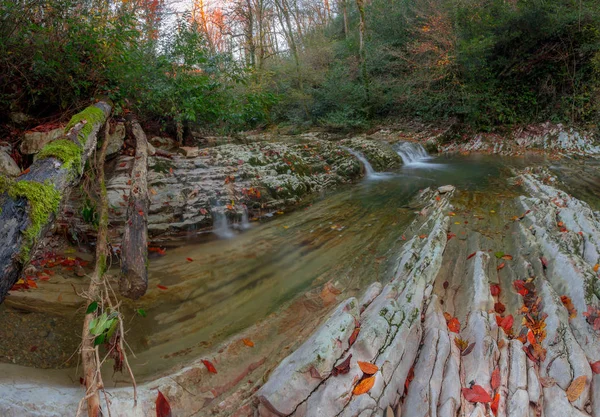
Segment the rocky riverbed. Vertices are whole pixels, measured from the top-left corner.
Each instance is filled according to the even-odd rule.
[[[403,136],[383,132],[337,144],[314,138],[221,145],[170,157],[155,156],[151,164],[172,163],[152,174],[154,215],[151,228],[157,241],[210,226],[213,213],[225,212],[230,226],[241,222],[244,211],[250,219],[273,213],[273,219],[231,239],[214,240],[167,249],[167,255],[150,260],[150,291],[138,304],[123,306],[131,311],[144,306],[150,317],[132,319],[131,341],[138,355],[136,365],[140,378],[138,406],[134,408],[126,376],[117,376],[110,390],[112,415],[154,415],[157,388],[167,397],[175,415],[314,416],[600,416],[597,375],[600,352],[598,341],[600,223],[599,206],[592,196],[600,194],[600,164],[594,159],[556,161],[552,158],[440,157],[421,166],[402,165],[391,144]],[[1,415],[62,415],[75,410],[82,393],[71,370],[36,371],[17,365],[2,364]],[[65,270],[33,290],[13,293],[3,308],[47,312],[52,317],[76,317],[81,301],[70,287],[83,288],[85,279]],[[363,168],[345,148],[361,151],[377,170],[390,172],[301,207],[297,204],[307,196],[360,178]],[[118,156],[111,188],[115,230],[121,222],[117,215],[128,180],[120,170],[127,157]],[[77,215],[80,198],[73,198],[63,217],[64,224],[77,227],[78,234],[94,234]],[[279,176],[288,183],[301,184],[299,195],[277,191]],[[356,386],[371,377],[372,385],[366,394],[357,395]],[[261,202],[243,192],[260,187]],[[201,359],[212,361],[219,373],[209,373]],[[482,389],[486,395],[473,402],[473,390]],[[357,361],[374,364],[367,375]],[[174,229],[161,227],[178,217]],[[301,208],[288,215],[276,212]],[[294,154],[307,163],[292,162]],[[266,165],[251,165],[254,157]],[[189,193],[207,183],[191,198]]]

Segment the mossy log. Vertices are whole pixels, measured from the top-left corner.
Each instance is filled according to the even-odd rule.
[[[42,236],[47,232],[55,218],[61,202],[68,193],[70,187],[79,181],[83,167],[91,153],[96,148],[97,134],[110,113],[112,105],[106,102],[101,101],[85,109],[73,117],[65,129],[64,137],[45,146],[27,172],[14,181],[0,176],[0,252],[0,303],[17,280],[23,268],[29,261],[30,255],[36,248]]]
[[[120,290],[123,295],[135,300],[145,294],[148,283],[147,261],[148,223],[147,219],[149,207],[149,201],[147,179],[148,153],[148,142],[144,132],[136,119],[131,116],[128,120],[130,130],[136,142],[136,152],[131,175],[130,193],[128,199],[127,215],[121,248],[121,267]]]

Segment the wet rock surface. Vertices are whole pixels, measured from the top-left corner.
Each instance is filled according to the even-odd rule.
[[[371,140],[357,138],[341,144],[314,139],[307,140],[259,142],[247,145],[227,144],[205,149],[182,147],[182,154],[176,154],[171,158],[156,155],[149,158],[148,182],[150,202],[148,224],[150,237],[156,241],[178,233],[192,232],[210,227],[224,218],[228,224],[240,223],[244,216],[252,218],[270,215],[276,211],[295,206],[305,197],[342,184],[355,181],[362,176],[363,168],[360,162],[342,146],[349,146],[365,152],[374,165],[384,170],[401,165],[400,157],[388,146]],[[125,220],[126,199],[128,195],[132,157],[121,155],[112,162],[112,175],[107,181],[107,189],[111,214],[111,236],[114,242],[119,240],[122,225]],[[81,216],[85,198],[75,192],[73,197],[64,209],[60,224],[74,234],[79,235],[94,234],[94,227]],[[149,142],[168,147],[164,140],[153,138]]]
[[[510,182],[498,178],[495,191],[483,192],[450,186],[428,189],[419,194],[418,216],[398,238],[404,242],[396,257],[396,268],[391,281],[375,282],[335,306],[343,287],[333,277],[319,290],[309,291],[280,316],[274,315],[257,326],[277,325],[269,334],[243,333],[207,357],[216,364],[220,374],[210,374],[199,360],[141,384],[139,404],[134,408],[125,380],[111,391],[112,415],[153,415],[157,388],[167,396],[176,415],[265,416],[600,416],[600,392],[598,378],[590,364],[600,361],[598,267],[600,250],[600,216],[596,207],[563,191],[571,187],[546,169],[516,170]],[[292,204],[302,195],[328,187],[323,181],[336,174],[345,183],[345,173],[298,175],[299,163],[288,164],[279,154],[270,154],[279,144],[219,145],[217,153],[194,149],[190,157],[156,158],[153,163],[173,163],[162,172],[155,172],[152,182],[164,192],[185,189],[192,181],[206,183],[211,177],[190,177],[200,163],[214,169],[213,188],[224,192],[197,191],[208,197],[200,204],[192,197],[167,199],[176,209],[164,211],[164,223],[191,207],[208,211],[201,220],[190,212],[191,224],[202,225],[221,209],[233,222],[241,216],[238,208],[245,203],[251,216]],[[38,378],[20,368],[4,367],[6,384],[0,384],[0,415],[64,415],[65,410],[74,411],[83,391],[63,381],[62,385]],[[372,388],[362,396],[352,393],[364,375],[357,362],[370,362],[378,367]],[[310,192],[283,196],[269,191],[280,176],[295,184],[311,184]],[[336,165],[360,176],[361,166],[343,150],[335,149]],[[270,196],[266,207],[257,207],[252,199],[238,197],[241,190],[259,187]],[[490,401],[469,402],[464,390],[479,385],[490,397]],[[113,180],[111,201],[117,204],[128,179]],[[245,337],[275,345],[268,350],[250,349],[240,338]],[[344,145],[369,155],[368,145],[346,141]],[[289,154],[305,152],[304,142],[285,146]],[[307,159],[310,167],[321,166],[322,158]],[[249,159],[262,154],[261,165],[252,166]],[[317,307],[318,302],[334,306],[329,310]],[[344,227],[333,223],[331,230],[340,232]],[[249,173],[270,178],[244,178]],[[115,164],[127,163],[126,157],[119,157]],[[155,215],[163,215],[155,202]],[[166,231],[155,227],[156,236]],[[288,171],[276,173],[280,166]],[[177,291],[188,294],[194,289]]]

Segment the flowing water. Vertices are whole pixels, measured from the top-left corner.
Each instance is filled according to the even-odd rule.
[[[405,166],[422,166],[428,162],[431,158],[425,149],[420,143],[412,142],[399,142],[393,147],[402,159]]]
[[[396,148],[406,164],[397,171],[380,178],[360,153],[353,153],[365,166],[367,177],[364,181],[315,198],[291,213],[279,214],[262,223],[242,220],[235,231],[220,210],[215,209],[215,233],[168,247],[165,256],[151,257],[149,265],[150,284],[147,296],[123,309],[129,318],[127,340],[138,356],[130,361],[138,378],[143,379],[189,361],[213,350],[224,340],[275,314],[300,295],[329,282],[345,296],[357,294],[374,280],[385,281],[391,277],[399,249],[404,244],[403,233],[419,208],[412,199],[423,188],[453,183],[458,189],[492,195],[506,191],[511,168],[549,163],[539,157],[532,159],[477,155],[431,157],[413,144],[401,144]],[[65,358],[76,351],[80,332],[77,324],[81,318],[81,311],[74,311],[66,320],[64,314],[24,315],[0,305],[0,320],[20,320],[24,322],[12,329],[0,328],[0,361],[39,367],[67,367],[76,365],[73,361],[65,362]],[[16,337],[25,340],[24,325],[36,329],[33,336],[19,345],[19,353],[15,354]],[[582,170],[557,166],[567,180]],[[148,317],[139,317],[132,313],[135,308],[144,308]],[[36,289],[42,295],[46,287],[60,279],[55,278]],[[592,193],[597,189],[587,181],[583,192]],[[64,279],[69,286],[73,279]],[[368,181],[374,177],[381,181]]]

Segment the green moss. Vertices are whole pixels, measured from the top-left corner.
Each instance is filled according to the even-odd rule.
[[[47,221],[50,214],[57,212],[61,198],[60,193],[50,184],[24,180],[12,183],[7,192],[12,199],[25,198],[29,202],[30,208],[30,224],[24,232],[25,242],[22,248],[21,255],[24,261],[29,258],[31,248],[38,237]]]
[[[63,167],[69,171],[74,165],[79,173],[81,169],[81,164],[82,148],[73,142],[67,139],[61,139],[52,142],[43,147],[36,158],[41,159],[51,157],[55,157],[63,162]]]
[[[81,112],[74,115],[69,122],[65,128],[65,133],[67,133],[78,123],[84,120],[88,121],[87,122],[80,131],[78,135],[81,143],[85,144],[89,135],[90,135],[93,129],[93,124],[103,122],[105,118],[104,112],[99,108],[95,106],[89,106]]]

